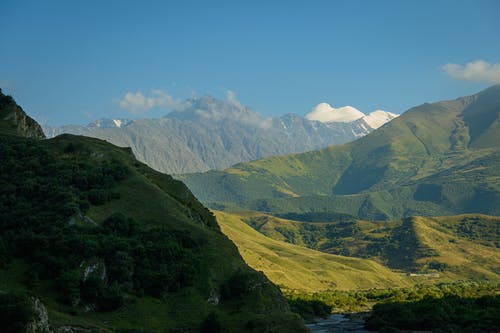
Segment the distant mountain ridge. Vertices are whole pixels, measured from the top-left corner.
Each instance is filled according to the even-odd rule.
[[[238,205],[250,209],[274,213],[334,212],[371,220],[386,219],[397,219],[414,215],[428,216],[478,213],[500,215],[500,115],[500,85],[496,85],[475,95],[414,107],[384,126],[353,142],[320,150],[300,154],[272,157],[252,162],[239,164],[222,172],[216,171],[185,175],[181,177],[199,199],[219,209],[226,205]]]
[[[84,126],[80,125],[49,126],[43,125],[42,127],[45,134],[48,138],[52,138],[59,135],[64,134],[86,135],[90,132],[97,128],[119,128],[123,126],[127,126],[132,120],[120,118],[114,119],[105,118],[101,118],[93,121],[88,124]]]
[[[397,115],[389,113],[365,116],[349,122],[324,122],[309,120],[295,114],[289,114],[276,118],[267,118],[236,102],[218,100],[210,96],[187,99],[184,110],[171,112],[161,119],[140,119],[136,120],[118,119],[101,119],[86,126],[70,125],[58,127],[42,126],[48,138],[64,133],[83,135],[103,139],[119,146],[130,146],[137,158],[160,171],[174,174],[196,172],[226,168],[240,162],[254,160],[269,156],[303,152],[352,141],[369,133]],[[375,117],[377,121],[370,121]]]

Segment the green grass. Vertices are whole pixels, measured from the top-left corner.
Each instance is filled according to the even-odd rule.
[[[256,270],[263,271],[270,280],[277,284],[283,289],[313,292],[323,290],[348,290],[374,288],[385,288],[411,285],[412,281],[403,274],[394,272],[378,263],[372,260],[347,257],[324,253],[303,247],[271,239],[252,229],[242,220],[252,217],[252,213],[231,214],[224,212],[215,212],[224,233],[237,245],[240,252],[247,263]]]
[[[475,214],[441,217],[415,217],[392,221],[377,221],[351,220],[336,222],[305,222],[289,220],[262,213],[246,211],[225,213],[234,219],[245,223],[253,228],[252,235],[259,236],[255,232],[281,242],[286,242],[326,253],[373,260],[392,270],[400,270],[410,273],[437,273],[443,281],[451,281],[463,279],[499,281],[500,257],[497,250],[498,245],[500,217]],[[240,251],[252,251],[242,234],[242,240],[232,239],[240,247]],[[224,225],[224,220],[219,218],[226,233],[228,229]],[[245,235],[251,231],[245,231]]]

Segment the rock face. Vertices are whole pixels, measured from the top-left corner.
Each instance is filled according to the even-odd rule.
[[[10,127],[2,129],[10,134],[32,138],[37,139],[44,139],[45,135],[40,125],[32,118],[26,115],[22,108],[17,105],[12,97],[7,95],[4,95],[0,88],[0,119],[4,121],[3,126]]]
[[[35,297],[31,297],[30,300],[32,303],[32,307],[34,315],[33,320],[27,323],[24,333],[88,333],[92,332],[92,329],[66,325],[61,327],[53,328],[50,326],[47,311],[43,303],[39,299]]]
[[[84,126],[71,125],[59,127],[42,127],[49,138],[63,133],[77,134],[100,138],[119,146],[131,147],[136,157],[150,166],[160,171],[173,174],[199,172],[215,169],[224,169],[237,163],[263,158],[269,156],[304,152],[352,141],[369,133],[375,128],[365,121],[361,114],[357,117],[326,122],[307,119],[296,114],[287,114],[278,118],[267,118],[239,104],[218,100],[209,96],[187,100],[185,109],[171,113],[160,119],[143,119],[131,121],[125,119],[99,120]]]
[[[41,301],[38,298],[32,297],[30,299],[32,303],[32,307],[34,312],[34,316],[33,320],[29,322],[26,326],[25,333],[52,333],[52,330],[50,329],[47,311],[45,307]]]

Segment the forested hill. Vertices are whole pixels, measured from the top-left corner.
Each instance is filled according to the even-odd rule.
[[[453,100],[421,105],[411,109],[389,123],[366,136],[348,144],[300,154],[272,157],[252,162],[239,164],[224,171],[190,174],[180,177],[201,201],[220,209],[230,204],[261,211],[285,213],[289,212],[302,213],[311,212],[348,214],[357,217],[372,219],[393,219],[415,215],[447,215],[470,213],[500,214],[500,153],[499,149],[500,135],[500,85],[496,85],[477,94]]]
[[[253,270],[245,264],[234,245],[221,233],[213,215],[197,201],[184,184],[151,169],[135,159],[129,149],[117,147],[97,139],[68,135],[46,140],[36,140],[38,125],[28,118],[10,97],[1,95],[0,168],[0,327],[9,331],[21,330],[32,324],[54,332],[67,331],[68,327],[103,332],[208,332],[218,328],[224,331],[244,332],[256,327],[270,327],[277,332],[301,332],[305,329],[298,316],[290,312],[288,305],[278,289],[264,275]],[[15,118],[4,116],[11,114],[11,109],[17,113]],[[24,122],[21,126],[13,120]]]

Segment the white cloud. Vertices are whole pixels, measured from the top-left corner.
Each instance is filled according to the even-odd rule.
[[[174,110],[178,109],[183,106],[183,101],[176,100],[169,94],[165,91],[160,89],[153,89],[147,94],[139,91],[135,92],[127,92],[123,98],[119,102],[119,106],[124,109],[125,109],[134,114],[139,114],[147,112],[157,107],[164,108],[170,110]]]
[[[252,111],[246,107],[236,98],[236,94],[230,90],[226,90],[226,98],[228,103],[236,107],[240,111],[233,114],[236,119],[241,122],[254,127],[258,127],[264,129],[266,129],[272,126],[272,118],[267,118],[263,117],[258,113]]]
[[[351,106],[346,106],[337,108],[333,108],[330,104],[326,103],[321,103],[316,106],[308,113],[306,114],[305,118],[309,120],[314,120],[322,122],[350,122],[365,116],[365,114],[355,108]]]
[[[236,95],[233,91],[229,90],[227,90],[226,93],[226,98],[229,103],[241,109],[242,109],[245,107],[237,100]]]
[[[446,74],[455,79],[460,80],[481,82],[485,82],[500,83],[500,63],[492,64],[482,60],[478,60],[471,62],[467,63],[465,66],[457,64],[450,63],[443,66],[442,68]]]

